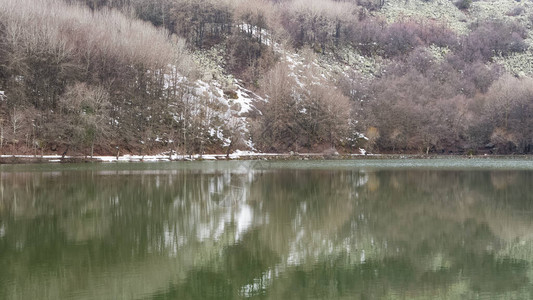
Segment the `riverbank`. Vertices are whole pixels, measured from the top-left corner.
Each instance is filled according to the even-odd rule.
[[[359,160],[400,159],[441,159],[453,157],[460,158],[495,159],[508,159],[510,158],[533,159],[533,155],[459,155],[455,154],[449,155],[403,154],[342,154],[336,155],[317,153],[263,153],[241,152],[236,152],[230,155],[222,154],[184,155],[170,155],[166,154],[152,155],[134,155],[112,156],[93,156],[95,157],[83,156],[35,155],[0,155],[0,164],[21,164],[44,163],[123,163],[146,162],[194,161],[213,160],[276,160],[280,161],[287,160]]]

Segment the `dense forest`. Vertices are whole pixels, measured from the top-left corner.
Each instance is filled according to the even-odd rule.
[[[205,153],[229,153],[237,149],[270,152],[319,152],[334,148],[340,152],[359,153],[360,148],[381,153],[481,153],[519,154],[533,152],[533,59],[531,33],[533,22],[533,4],[523,1],[415,0],[48,0],[0,0],[0,154],[47,153],[111,154],[118,148],[124,153],[144,154],[171,151],[182,154]]]

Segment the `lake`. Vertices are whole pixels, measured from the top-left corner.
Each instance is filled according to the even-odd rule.
[[[418,160],[291,161],[287,162],[239,161],[97,164],[0,165],[0,299],[234,299],[247,298],[270,299],[532,299],[533,293],[533,159],[438,159]]]

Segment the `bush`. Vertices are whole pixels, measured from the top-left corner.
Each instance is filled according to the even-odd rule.
[[[502,146],[505,151],[517,151],[521,153],[526,153],[532,149],[533,141],[533,122],[531,117],[533,114],[533,84],[533,79],[519,79],[509,75],[505,75],[495,82],[487,94],[485,102],[484,117],[490,122],[492,130],[491,141],[496,144]]]
[[[523,40],[528,36],[525,28],[517,23],[510,23],[499,21],[489,21],[477,24],[469,35],[463,38],[462,43],[462,48],[458,54],[467,62],[474,62],[478,60],[485,62],[490,60],[494,56],[499,55],[506,56],[515,52],[522,52],[527,50],[527,45]]]
[[[374,19],[367,19],[359,23],[359,24],[351,34],[349,38],[351,43],[364,55],[371,56],[377,54],[382,54],[382,44],[385,39],[384,37],[386,25],[385,23]]]
[[[422,41],[427,45],[435,45],[439,47],[446,47],[450,49],[456,49],[459,44],[458,38],[456,33],[454,33],[451,29],[444,25],[436,22],[431,21],[427,21],[422,24],[418,24],[418,30],[417,34]]]
[[[466,10],[470,8],[472,3],[472,0],[460,0],[456,2],[455,1],[455,6],[461,10]]]
[[[383,37],[383,41],[381,41],[385,51],[385,56],[390,57],[408,53],[418,46],[422,45],[423,42],[418,35],[418,24],[411,22],[400,22],[398,23],[394,23],[389,26],[386,33]]]
[[[465,80],[471,81],[474,85],[477,91],[482,93],[486,93],[494,81],[500,76],[501,70],[497,66],[493,67],[489,67],[484,64],[480,62],[475,62],[474,64],[468,65],[464,71],[464,76]]]
[[[308,74],[295,79],[295,73],[283,62],[276,65],[261,81],[261,90],[269,101],[257,104],[262,114],[256,116],[256,122],[252,132],[258,148],[264,151],[298,151],[303,148],[308,149],[330,148],[341,144],[348,134],[350,111],[349,100],[336,88],[325,81],[321,81],[316,69],[306,70]]]
[[[385,0],[357,0],[358,5],[362,6],[371,11],[373,11],[381,9],[385,3]]]
[[[505,14],[508,16],[517,16],[521,15],[524,11],[524,8],[520,6],[516,6],[508,12]]]

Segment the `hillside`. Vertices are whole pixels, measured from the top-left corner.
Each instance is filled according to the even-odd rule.
[[[348,153],[359,153],[360,149],[384,153],[531,153],[533,149],[533,57],[532,48],[533,4],[525,1],[415,0],[277,0],[119,0],[0,0],[0,153],[45,153],[116,154],[117,149],[123,153],[146,154],[173,151],[181,154],[230,153],[238,149],[265,152],[320,152],[332,148]]]

